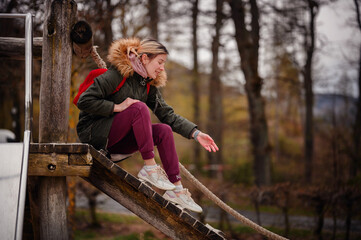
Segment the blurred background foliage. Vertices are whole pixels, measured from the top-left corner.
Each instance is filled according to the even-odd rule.
[[[341,232],[346,239],[360,237],[360,232],[356,234],[351,231],[352,220],[356,221],[360,229],[360,202],[361,198],[360,151],[360,41],[359,0],[350,1],[345,10],[349,15],[344,27],[353,29],[356,37],[340,47],[349,49],[339,60],[339,69],[329,69],[324,61],[334,53],[328,49],[335,49],[331,40],[318,33],[317,16],[322,8],[334,8],[342,1],[320,0],[284,1],[257,1],[145,0],[86,0],[78,0],[78,19],[87,21],[91,26],[94,34],[93,39],[101,57],[106,61],[107,49],[113,40],[122,37],[154,37],[164,43],[170,52],[169,60],[166,65],[169,84],[161,91],[167,103],[173,107],[178,114],[196,122],[201,130],[211,134],[221,148],[220,154],[211,156],[203,150],[199,151],[196,143],[175,134],[177,150],[180,160],[217,194],[236,208],[269,211],[265,206],[272,206],[277,213],[285,215],[284,233],[289,236],[292,221],[287,219],[289,214],[303,214],[308,213],[318,219],[310,237],[322,238],[322,234],[326,234],[333,239],[338,238],[337,227],[329,233],[322,233],[323,224],[321,220],[326,217],[345,224]],[[24,118],[24,61],[0,57],[0,128],[12,130],[20,142]],[[79,110],[71,103],[80,85],[90,70],[98,68],[92,59],[80,59],[73,55],[68,142],[79,142],[76,132]],[[32,12],[34,16],[34,37],[42,37],[44,1],[5,0],[0,3],[0,12],[17,13]],[[34,102],[33,141],[38,142],[39,91],[40,87],[41,60],[34,60],[33,98]],[[21,21],[0,19],[1,37],[23,37],[24,28]],[[119,165],[136,174],[142,163],[139,154]],[[206,206],[212,205],[193,189],[196,199]],[[78,186],[83,192],[92,191],[93,197],[99,194],[89,186]],[[232,233],[231,225],[223,226],[221,216],[218,224]],[[244,15],[243,26],[236,23]],[[306,81],[314,87],[306,88]],[[357,74],[348,74],[349,68]],[[313,110],[310,117],[307,109]]]

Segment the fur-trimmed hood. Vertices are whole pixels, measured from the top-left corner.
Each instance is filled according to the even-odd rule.
[[[127,78],[134,74],[134,70],[128,57],[127,53],[129,47],[133,47],[136,51],[140,46],[140,40],[136,38],[130,38],[128,39],[120,39],[113,42],[110,47],[107,59],[123,76]],[[162,71],[157,77],[157,78],[153,80],[149,83],[157,87],[162,87],[166,85],[167,79],[167,75],[165,71]]]

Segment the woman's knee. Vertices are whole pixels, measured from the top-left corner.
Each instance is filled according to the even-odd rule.
[[[147,105],[143,102],[140,101],[140,102],[133,103],[131,106],[132,107],[134,107],[138,109],[143,111],[146,110],[148,111],[148,109]]]
[[[138,103],[134,103],[128,108],[137,109],[142,115],[147,114],[145,115],[150,115],[147,105],[143,102],[136,102]]]
[[[169,136],[173,136],[173,132],[171,127],[169,125],[160,123],[161,124],[155,124],[156,131],[158,134],[159,135],[163,137]]]

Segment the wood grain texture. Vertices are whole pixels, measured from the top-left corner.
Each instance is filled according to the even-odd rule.
[[[0,58],[8,58],[20,60],[24,60],[25,58],[25,40],[24,38],[4,37],[0,37]],[[42,56],[42,38],[38,37],[37,38],[33,38],[33,59],[40,60],[41,60]]]
[[[54,153],[50,154],[29,154],[28,176],[51,176],[55,177],[62,176],[88,176],[90,172],[91,161],[87,163],[89,155],[73,154],[70,155],[66,154],[59,154]]]
[[[70,31],[76,20],[77,12],[77,6],[75,1],[71,0],[46,0],[45,5],[42,56],[41,80],[40,89],[39,138],[39,142],[62,143],[67,141],[69,114],[70,91],[72,58],[72,45],[70,37]],[[39,177],[39,181],[34,184],[37,189],[34,190],[37,195],[38,203],[37,201],[39,212],[39,226],[34,226],[40,230],[40,239],[69,239],[66,211],[66,177]]]

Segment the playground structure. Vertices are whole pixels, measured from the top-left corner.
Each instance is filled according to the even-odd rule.
[[[81,29],[85,29],[80,20],[76,25],[76,3],[70,0],[64,1],[47,0],[42,42],[37,39],[37,47],[42,46],[42,70],[41,77],[39,127],[39,143],[31,143],[32,117],[32,49],[33,45],[32,28],[32,14],[0,14],[0,17],[21,17],[26,19],[25,44],[26,81],[25,98],[25,129],[23,143],[12,143],[0,144],[0,191],[5,194],[0,198],[0,234],[6,239],[22,239],[26,189],[28,187],[34,239],[69,239],[66,212],[66,176],[79,176],[105,193],[144,220],[165,234],[173,239],[225,239],[225,234],[207,224],[203,224],[186,211],[166,200],[149,186],[143,183],[109,159],[103,151],[98,151],[88,144],[66,143],[68,124],[71,61],[73,50],[80,57],[84,58],[91,54],[100,67],[104,67],[104,62],[100,58],[91,42],[91,35],[84,34],[88,39],[84,42],[75,40],[71,35],[71,30],[78,25]],[[208,197],[218,205],[242,222],[271,239],[285,239],[259,226],[242,216],[225,204],[195,179],[184,167],[180,165],[183,174],[188,178]]]
[[[27,175],[29,153],[29,149],[31,138],[32,116],[32,44],[33,38],[32,29],[33,23],[31,14],[1,14],[0,18],[25,18],[25,105],[25,128],[24,132],[23,143],[4,143],[0,144],[0,153],[1,157],[0,166],[0,191],[2,192],[0,217],[1,235],[5,239],[22,239],[22,234],[26,191]]]

